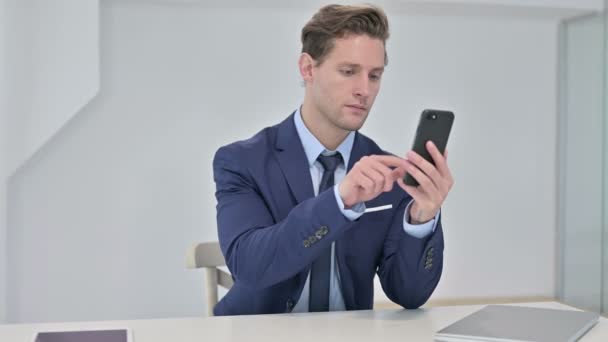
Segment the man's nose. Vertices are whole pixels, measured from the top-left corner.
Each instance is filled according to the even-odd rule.
[[[371,86],[369,79],[367,75],[363,75],[359,77],[358,77],[355,83],[354,94],[357,97],[365,97],[369,96],[370,92],[370,84]]]

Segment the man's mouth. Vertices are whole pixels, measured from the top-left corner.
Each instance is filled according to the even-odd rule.
[[[346,107],[347,107],[363,111],[367,110],[366,109],[366,107],[361,105],[355,104],[351,104],[353,105],[346,105]]]

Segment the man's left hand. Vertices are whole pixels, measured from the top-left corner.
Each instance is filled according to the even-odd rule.
[[[403,171],[408,173],[420,183],[417,187],[406,185],[401,176],[397,180],[398,185],[411,195],[414,201],[410,208],[410,224],[420,224],[428,222],[436,216],[446,198],[454,183],[452,175],[447,163],[447,148],[444,156],[431,141],[427,141],[426,147],[433,159],[435,165],[429,162],[413,151],[409,151],[407,155],[407,168]]]

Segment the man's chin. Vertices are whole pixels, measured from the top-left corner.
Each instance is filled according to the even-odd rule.
[[[356,131],[360,129],[363,125],[365,121],[365,118],[361,119],[353,120],[348,120],[341,123],[341,128],[348,131]]]

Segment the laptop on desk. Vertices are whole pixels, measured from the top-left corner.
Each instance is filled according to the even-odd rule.
[[[470,341],[516,342],[567,342],[576,341],[597,323],[599,319],[599,314],[592,312],[525,307],[505,305],[490,305],[458,321],[439,331],[435,335],[435,341],[453,342]]]

